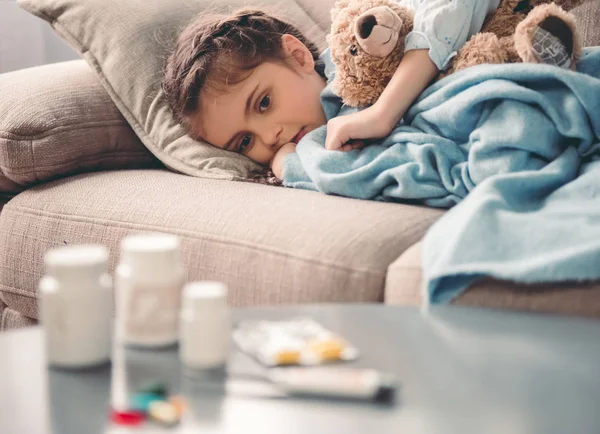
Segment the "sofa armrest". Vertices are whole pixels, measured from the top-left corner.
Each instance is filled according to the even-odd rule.
[[[600,318],[600,282],[577,282],[526,284],[487,278],[476,282],[462,294],[452,301],[452,304],[467,306],[573,315]],[[422,243],[420,242],[409,248],[393,263],[389,266],[386,281],[384,300],[386,304],[395,305],[419,305],[423,304],[422,285],[423,281],[422,258]]]
[[[33,184],[64,176],[88,171],[146,167],[157,167],[159,163],[140,141],[111,100],[91,70],[83,60],[77,60],[21,70],[0,75],[0,165],[0,193],[16,193]]]
[[[418,242],[410,247],[397,259],[388,267],[385,286],[384,299],[385,303],[392,305],[417,306],[421,305],[423,300],[421,288],[422,281],[421,242]]]

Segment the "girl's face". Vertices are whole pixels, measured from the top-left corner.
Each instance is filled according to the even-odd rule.
[[[207,91],[201,95],[201,107],[197,114],[190,117],[189,122],[193,132],[216,147],[240,153],[263,165],[269,165],[277,152],[283,145],[292,142],[297,143],[304,134],[326,124],[326,119],[320,101],[320,94],[326,84],[324,79],[315,71],[312,56],[306,46],[291,35],[283,35],[282,40],[284,49],[289,59],[287,64],[272,62],[265,62],[256,67],[245,80],[228,88],[225,92]]]

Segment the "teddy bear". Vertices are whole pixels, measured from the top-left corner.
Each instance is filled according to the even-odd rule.
[[[413,29],[414,12],[397,0],[338,0],[331,11],[332,25],[328,40],[331,58],[336,67],[336,74],[332,88],[347,106],[362,107],[373,104],[381,94],[396,70],[404,53],[404,39]],[[569,11],[586,0],[501,0],[499,7],[486,18],[482,30],[471,38],[450,61],[446,69],[439,74],[437,80],[468,67],[485,63],[497,64],[523,62],[552,64],[562,67],[574,69],[581,52],[581,41],[576,28],[575,18]]]

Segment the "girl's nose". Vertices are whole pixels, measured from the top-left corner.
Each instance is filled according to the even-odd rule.
[[[270,148],[278,146],[281,139],[282,127],[275,125],[264,125],[260,130],[258,135],[265,146]]]

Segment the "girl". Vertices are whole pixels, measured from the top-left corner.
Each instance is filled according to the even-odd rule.
[[[166,66],[163,89],[175,115],[194,137],[200,138],[217,147],[242,154],[262,165],[279,165],[280,159],[274,160],[275,155],[288,143],[297,143],[304,134],[325,124],[326,120],[320,101],[320,94],[326,85],[318,50],[296,27],[258,10],[242,10],[230,16],[204,15],[183,31]]]
[[[243,10],[228,16],[203,14],[182,32],[166,66],[163,89],[175,115],[193,136],[220,148],[243,154],[260,164],[271,167],[277,177],[281,177],[283,159],[306,133],[325,124],[326,120],[320,101],[320,93],[327,86],[317,48],[293,25],[258,10]],[[355,139],[379,138],[388,135],[412,103],[471,35],[479,31],[487,14],[497,8],[500,0],[405,0],[415,11],[414,31],[406,38],[406,53],[394,76],[377,102],[372,106],[360,112],[330,120],[327,127],[327,149],[346,150],[357,146],[348,143]]]

